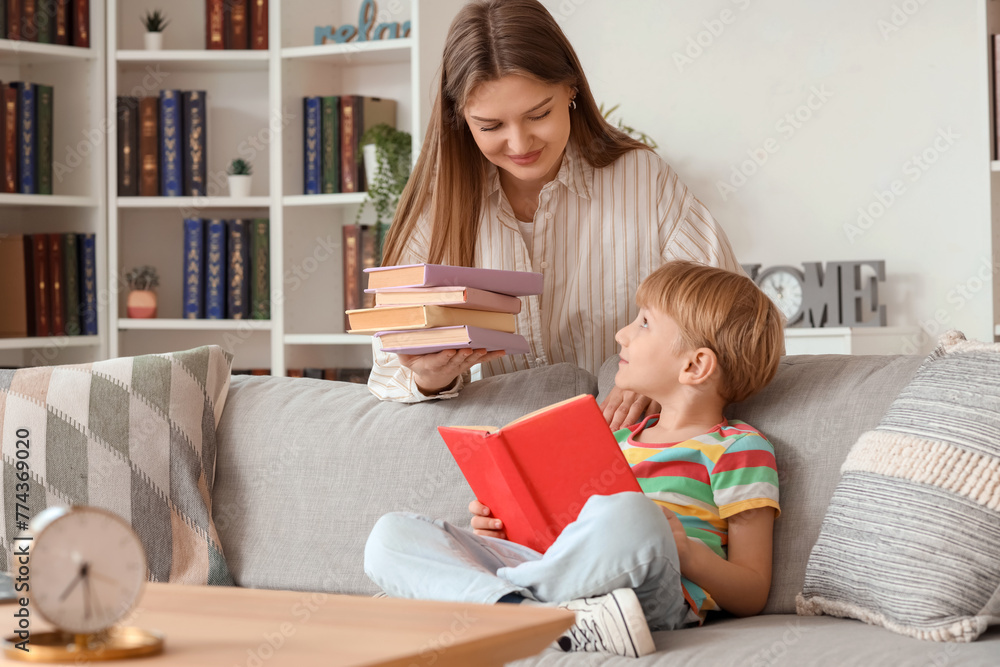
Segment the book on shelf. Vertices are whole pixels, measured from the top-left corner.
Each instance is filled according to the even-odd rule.
[[[339,96],[323,96],[321,100],[321,115],[320,130],[321,150],[320,169],[321,191],[326,194],[336,193],[340,192],[340,141],[339,118],[340,111],[339,102]]]
[[[257,320],[270,320],[271,316],[270,300],[270,229],[269,218],[256,218],[250,221],[250,267],[251,271],[250,290],[250,318]]]
[[[320,147],[321,119],[321,97],[311,96],[303,99],[304,126],[304,163],[303,167],[304,185],[304,194],[319,194],[321,186],[320,182],[322,165]]]
[[[162,90],[160,94],[161,144],[161,156],[160,175],[161,181],[160,194],[164,196],[182,196],[184,191],[183,160],[181,142],[182,129],[181,112],[181,90]]]
[[[404,306],[371,308],[346,311],[351,327],[348,333],[369,334],[394,330],[406,330],[425,329],[465,325],[509,333],[514,333],[516,329],[516,320],[513,314],[508,313],[440,306],[436,305],[410,305]]]
[[[37,336],[50,336],[52,332],[51,325],[51,311],[48,281],[49,277],[48,264],[48,248],[47,235],[43,234],[25,235],[25,250],[26,276],[29,284],[28,303],[28,314],[30,335]]]
[[[226,40],[226,48],[231,49],[244,50],[249,48],[249,0],[225,0]]]
[[[523,296],[541,294],[543,286],[543,277],[541,273],[431,264],[414,264],[366,268],[369,289],[377,290],[387,288],[458,286],[475,288],[512,296]]]
[[[53,191],[53,136],[54,90],[52,86],[37,84],[36,94],[37,157],[36,161],[37,177],[36,190],[38,194],[52,195]]]
[[[385,123],[396,128],[396,101],[391,99],[354,95],[342,95],[340,99],[341,179],[341,192],[363,192],[366,188],[365,175],[360,143],[365,132],[376,125]]]
[[[342,225],[342,249],[343,255],[342,262],[343,274],[342,279],[343,299],[345,311],[344,322],[344,331],[350,330],[350,319],[346,311],[362,308],[361,261],[362,242],[361,240],[362,226],[356,224]]]
[[[225,319],[227,313],[226,264],[226,243],[227,237],[225,221],[220,219],[212,219],[205,222],[205,319]]]
[[[138,142],[138,157],[137,162],[139,171],[138,186],[138,195],[143,196],[158,196],[160,192],[159,161],[159,112],[160,102],[158,98],[153,96],[146,96],[139,99],[138,108],[139,135]]]
[[[493,515],[503,521],[507,538],[543,554],[568,524],[576,520],[587,499],[594,495],[609,495],[621,492],[642,492],[641,488],[593,396],[584,394],[541,409],[500,427],[486,426],[440,426],[438,430],[478,500],[491,509]]]
[[[250,315],[249,269],[250,259],[250,237],[249,220],[242,219],[227,220],[228,230],[228,242],[227,251],[229,256],[227,277],[228,281],[228,315],[230,319],[249,319]]]
[[[72,45],[80,47],[89,48],[90,44],[90,11],[89,0],[72,0]]]
[[[256,50],[268,50],[268,10],[268,0],[250,0],[250,48]]]
[[[28,299],[33,297],[29,291],[30,284],[27,280],[25,238],[21,235],[12,235],[0,236],[0,285],[3,285],[3,298],[0,298],[0,338],[20,338],[29,336]]]
[[[485,310],[517,314],[521,311],[521,300],[517,297],[464,286],[443,286],[437,287],[366,289],[365,292],[374,296],[374,306],[430,305],[456,306],[468,309]]]
[[[139,164],[137,159],[138,155],[139,132],[138,111],[139,102],[138,98],[129,96],[116,96],[116,110],[118,141],[117,162],[117,191],[119,197],[139,195]]]
[[[5,14],[6,20],[6,38],[12,40],[21,40],[20,30],[21,26],[21,4],[20,0],[6,0],[6,10]]]
[[[439,352],[443,350],[468,348],[475,349],[483,348],[489,351],[504,350],[509,354],[529,353],[530,347],[522,335],[471,326],[452,326],[417,330],[389,331],[379,331],[372,335],[380,340],[380,346],[383,351],[406,354],[426,354]]]
[[[37,41],[40,43],[53,43],[53,32],[55,24],[55,0],[37,0],[36,19]]]
[[[225,49],[225,0],[205,0],[206,16],[206,49],[213,50]]]
[[[203,220],[196,218],[184,219],[183,300],[182,314],[184,319],[200,319],[204,317],[204,268],[205,261],[204,254],[204,225]]]
[[[23,194],[36,194],[36,171],[37,131],[35,123],[36,111],[36,103],[35,99],[36,85],[29,82],[14,82],[11,86],[16,86],[18,93],[18,143],[17,148],[19,155],[19,192]]]
[[[48,272],[49,280],[47,288],[49,300],[51,329],[52,336],[63,336],[67,334],[66,326],[65,295],[66,286],[64,276],[64,263],[62,239],[62,234],[50,233],[42,236],[46,238],[46,243],[48,247]]]
[[[64,264],[65,306],[65,328],[67,334],[73,336],[80,335],[82,331],[80,316],[80,288],[81,284],[80,275],[79,250],[78,236],[74,233],[66,233],[62,235],[62,252]]]
[[[204,196],[206,191],[207,152],[206,147],[206,108],[205,91],[194,90],[182,92],[182,135],[184,144],[183,153],[184,196]]]
[[[0,178],[0,192],[11,193],[17,192],[18,179],[17,138],[18,134],[17,129],[17,90],[6,84],[0,83]]]
[[[20,36],[22,41],[38,41],[37,38],[37,0],[20,0],[21,8],[20,25]],[[9,3],[15,0],[8,0]]]
[[[93,233],[79,234],[77,238],[80,267],[80,316],[83,335],[98,335],[98,325],[97,282],[96,238]]]
[[[54,0],[55,13],[53,39],[53,43],[59,45],[68,45],[72,44],[72,30],[71,26],[72,20],[71,0]]]

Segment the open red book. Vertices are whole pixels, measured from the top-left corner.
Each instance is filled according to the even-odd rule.
[[[585,394],[552,405],[518,419],[500,428],[483,426],[439,427],[439,431],[479,501],[491,509],[492,514],[503,521],[508,539],[544,553],[567,524],[575,520],[587,499],[593,495],[607,495],[627,491],[642,491],[593,396]]]

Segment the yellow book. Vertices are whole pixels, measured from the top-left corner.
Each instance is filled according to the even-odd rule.
[[[346,311],[350,326],[349,333],[362,334],[371,334],[376,332],[458,326],[464,325],[510,333],[515,331],[516,319],[513,314],[507,313],[431,305],[414,305],[412,306],[384,307],[350,310]]]

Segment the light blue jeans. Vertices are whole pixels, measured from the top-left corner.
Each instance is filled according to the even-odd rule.
[[[632,492],[590,497],[575,521],[568,525],[544,554],[510,541],[481,536],[448,523],[412,513],[389,513],[378,520],[365,544],[365,573],[390,596],[397,597],[481,603],[494,603],[511,592],[542,602],[559,602],[605,594],[619,588],[634,588],[651,629],[674,629],[682,626],[688,609],[683,596],[676,547],[669,523],[657,505],[640,493]]]

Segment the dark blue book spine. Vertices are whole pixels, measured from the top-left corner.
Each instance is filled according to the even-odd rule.
[[[207,220],[206,235],[206,285],[205,310],[207,319],[225,319],[227,302],[226,275],[226,226],[225,221],[217,219]]]
[[[36,168],[37,156],[36,99],[36,84],[19,82],[17,86],[18,90],[20,116],[19,123],[18,147],[20,166],[20,194],[37,194]]]
[[[321,97],[305,97],[304,102],[305,129],[304,134],[304,190],[305,194],[320,194],[322,185],[322,172],[320,144],[321,136]]]
[[[94,234],[80,234],[78,237],[80,273],[80,316],[83,335],[98,335],[96,271],[97,266],[96,253],[96,240]]]
[[[191,218],[184,220],[184,264],[183,277],[184,281],[183,294],[184,301],[182,314],[184,319],[199,319],[204,317],[204,238],[204,225],[201,219]]]
[[[250,289],[249,274],[250,252],[250,220],[239,219],[228,221],[229,230],[228,239],[228,269],[227,273],[228,287],[228,318],[233,319],[250,319]]]
[[[162,90],[160,94],[161,110],[161,192],[163,196],[183,196],[183,164],[181,152],[180,90]]]
[[[183,128],[184,194],[188,196],[204,196],[206,192],[206,122],[205,91],[186,91],[182,94],[183,102]]]

